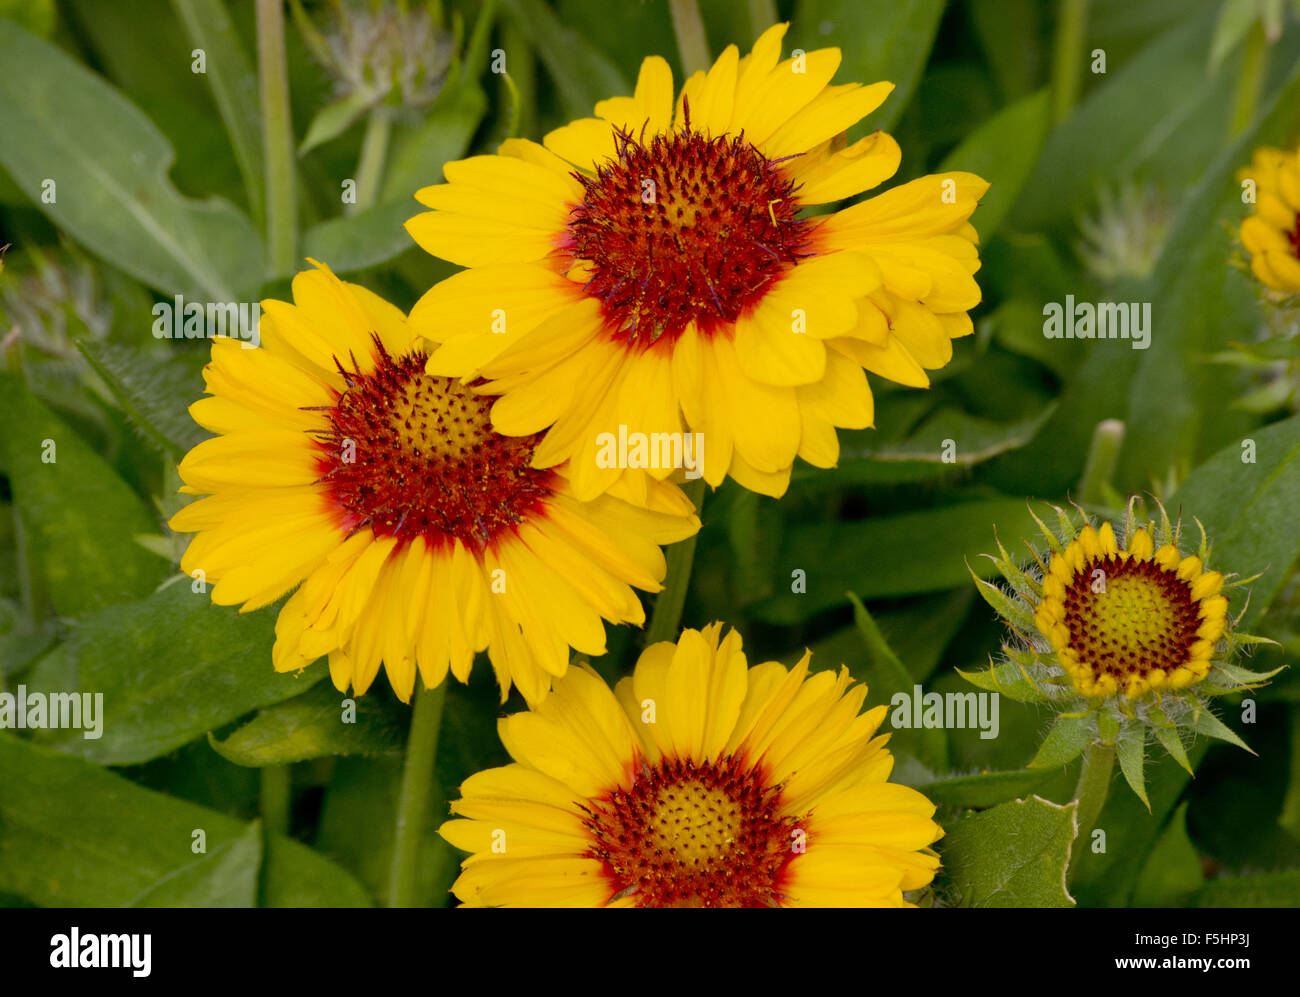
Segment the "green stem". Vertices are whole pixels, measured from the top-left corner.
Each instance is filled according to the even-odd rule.
[[[1086,39],[1087,0],[1060,0],[1057,14],[1051,82],[1053,120],[1058,123],[1068,117],[1077,102],[1081,87],[1082,69]]]
[[[253,74],[246,53],[225,5],[219,0],[172,0],[172,6],[194,46],[205,50],[210,57],[206,74],[214,100],[225,127],[247,193],[251,214],[260,223],[264,221],[262,177],[263,166],[256,118],[246,106],[241,84]]]
[[[698,533],[669,547],[666,557],[667,566],[663,589],[655,600],[650,623],[646,631],[646,645],[664,641],[675,641],[680,623],[690,579]],[[683,490],[695,505],[698,515],[702,514],[704,497],[704,482],[701,477],[684,485]]]
[[[293,272],[296,262],[296,201],[293,140],[285,52],[284,20],[281,0],[256,0],[259,76],[265,156],[268,254],[272,273],[277,276],[286,276]]]
[[[699,70],[707,70],[711,62],[707,40],[697,0],[669,0],[670,14],[684,71],[687,77]]]
[[[1077,865],[1078,858],[1089,845],[1091,834],[1101,813],[1109,791],[1115,757],[1115,745],[1094,741],[1085,754],[1074,797],[1077,802],[1077,817],[1078,833],[1072,851],[1069,870],[1071,878]]]
[[[1245,46],[1238,80],[1232,120],[1230,130],[1230,138],[1239,135],[1249,126],[1254,117],[1259,97],[1262,90],[1268,58],[1268,42],[1262,21],[1257,20],[1249,32]]]
[[[290,827],[291,769],[288,764],[266,766],[260,769],[260,808],[264,827],[268,833],[287,835]]]
[[[1108,493],[1113,490],[1113,478],[1125,435],[1125,425],[1121,420],[1108,419],[1096,424],[1079,487],[1078,502],[1085,506],[1100,506],[1109,502]]]
[[[391,908],[408,908],[416,906],[418,899],[417,867],[431,788],[433,784],[439,734],[448,678],[436,688],[431,690],[417,687],[400,790],[396,823],[396,835],[389,879],[388,902]]]
[[[379,104],[370,111],[355,176],[356,188],[356,202],[347,206],[346,213],[350,214],[358,212],[374,204],[377,199],[391,134],[392,118],[385,106]]]

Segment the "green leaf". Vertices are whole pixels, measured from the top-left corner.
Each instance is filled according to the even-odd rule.
[[[1075,902],[1066,889],[1065,876],[1072,844],[1077,834],[1076,803],[1059,806],[1035,796],[1028,799],[1004,803],[960,820],[939,843],[947,888],[963,907],[1073,907]]]
[[[424,208],[413,200],[415,192],[422,187],[443,182],[443,165],[464,155],[487,108],[487,96],[477,83],[465,81],[442,93],[434,107],[419,128],[396,139],[381,195],[381,202],[401,200],[413,215]]]
[[[995,77],[1004,96],[1014,98],[1028,93],[1038,82],[1050,37],[1045,22],[1049,9],[1036,0],[1001,0],[997,3],[977,3],[969,5],[967,9],[973,29],[985,54],[985,62]]]
[[[974,599],[973,593],[967,588],[907,600],[904,604],[875,612],[873,616],[886,640],[907,668],[914,683],[924,682],[934,673],[951,642],[966,620]],[[798,660],[806,646],[812,652],[814,662],[845,663],[856,680],[865,681],[867,677],[860,666],[862,659],[862,638],[854,624],[840,628],[811,643],[800,641],[780,660]]]
[[[783,592],[754,606],[754,615],[773,623],[796,623],[840,603],[847,588],[866,600],[945,590],[969,585],[966,560],[982,578],[997,573],[992,563],[976,556],[987,548],[994,525],[1011,550],[1020,546],[1020,539],[1035,536],[1034,522],[1023,500],[998,498],[970,501],[948,506],[853,522],[821,522],[788,529],[778,572],[787,580],[793,568],[807,571],[807,593]]]
[[[327,262],[336,272],[350,272],[382,264],[416,246],[404,228],[404,222],[425,209],[413,199],[416,190],[442,181],[442,164],[463,156],[486,108],[486,98],[477,83],[463,82],[443,92],[423,124],[416,131],[400,133],[394,140],[392,153],[378,204],[352,215],[341,215],[321,222],[309,228],[303,236],[304,255]]]
[[[867,652],[863,675],[875,702],[891,702],[900,694],[906,699],[901,707],[910,718],[912,711],[912,698],[919,686],[913,682],[912,675],[889,646],[875,621],[857,596],[850,592],[845,594],[853,606],[855,624]],[[926,766],[933,768],[946,763],[946,733],[940,728],[894,726],[893,743],[913,755]]]
[[[1244,576],[1262,572],[1261,576],[1250,584],[1250,607],[1240,626],[1248,629],[1272,602],[1284,584],[1300,550],[1300,517],[1295,516],[1295,496],[1300,493],[1300,415],[1250,432],[1255,451],[1253,463],[1242,462],[1247,453],[1241,442],[1229,444],[1189,475],[1168,506],[1181,509],[1185,520],[1200,519],[1213,543],[1212,565],[1215,569]],[[1241,610],[1239,590],[1229,592],[1233,612]]]
[[[1176,20],[1169,29],[1122,64],[1114,61],[1067,120],[1053,129],[1009,220],[1018,231],[1035,231],[1072,222],[1080,212],[1092,209],[1099,188],[1125,181],[1140,172],[1153,176],[1170,189],[1199,180],[1205,165],[1220,149],[1223,131],[1204,127],[1205,120],[1226,121],[1231,89],[1205,75],[1205,57],[1214,13],[1204,10]]]
[[[314,148],[339,136],[364,115],[371,105],[371,98],[366,94],[358,91],[351,93],[344,97],[323,107],[312,120],[298,149],[298,156],[304,155]]]
[[[211,747],[224,758],[239,765],[257,767],[295,762],[338,755],[372,755],[401,753],[410,711],[403,705],[378,694],[351,699],[351,719],[346,719],[344,703],[349,699],[329,682],[319,682],[305,693],[260,711],[257,716],[220,741],[209,734]]]
[[[0,891],[16,894],[33,903],[51,907],[119,907],[137,900],[195,863],[196,830],[204,832],[208,854],[230,846],[251,832],[249,823],[144,788],[88,762],[0,733]],[[263,872],[262,905],[274,907],[366,907],[369,902],[363,887],[346,872],[310,848],[277,834],[267,838]]]
[[[1085,717],[1077,717],[1063,714],[1058,716],[1052,728],[1044,739],[1035,757],[1029,764],[1029,768],[1058,768],[1067,764],[1079,756],[1096,737],[1096,727]]]
[[[48,38],[53,32],[57,18],[57,12],[54,0],[0,0],[0,18],[14,21],[33,34]]]
[[[1119,740],[1116,746],[1116,755],[1122,772],[1131,789],[1149,810],[1151,805],[1145,788],[1144,776],[1145,728],[1137,727]]]
[[[397,757],[367,758],[341,758],[326,789],[315,845],[350,870],[367,886],[372,894],[381,904],[387,900],[403,761]],[[439,786],[430,791],[417,871],[421,903],[432,906],[444,906],[451,900],[447,892],[458,870],[458,853],[435,831],[449,815]]]
[[[879,611],[873,614],[885,638],[916,681],[923,681],[935,671],[948,647],[966,620],[974,603],[974,593],[966,586],[949,592],[923,596],[909,600],[903,605]]]
[[[211,605],[207,594],[193,592],[188,579],[180,579],[142,601],[117,605],[85,620],[63,644],[38,664],[26,683],[32,691],[80,691],[103,694],[102,737],[86,738],[81,730],[48,732],[49,744],[102,764],[121,765],[147,762],[251,711],[297,696],[323,677],[323,666],[315,665],[296,675],[276,673],[270,664],[276,611],[273,607],[242,616],[232,608]]]
[[[992,666],[988,669],[979,671],[956,670],[962,679],[984,690],[997,693],[1019,702],[1033,703],[1045,701],[1047,697],[1030,678],[1020,663],[1015,661],[1007,661]]]
[[[1191,726],[1193,730],[1208,737],[1228,742],[1255,754],[1244,741],[1213,714],[1208,708],[1204,708],[1197,714]]]
[[[103,380],[131,423],[145,439],[161,452],[175,456],[183,455],[209,435],[189,417],[188,406],[195,400],[190,367],[178,359],[163,361],[139,349],[104,341],[79,339],[76,344],[91,366]]]
[[[635,73],[644,58],[654,55],[665,57],[673,67],[678,88],[681,82],[681,68],[669,12],[663,3],[635,3],[593,4],[588,0],[559,0],[554,4],[560,23],[574,28],[596,48],[630,75]],[[713,51],[718,53],[729,42],[737,43],[743,53],[767,25],[739,24],[741,17],[748,23],[747,11],[735,9],[745,5],[705,3],[700,5],[701,16]],[[530,37],[525,27],[520,33],[521,39]],[[511,61],[516,57],[513,49],[508,48]],[[592,108],[587,108],[581,116],[589,116]],[[509,64],[513,74],[515,63]]]
[[[911,674],[888,645],[878,626],[859,598],[852,591],[846,594],[853,606],[855,624],[867,651],[867,674],[874,680],[871,684],[881,698],[888,698],[898,692],[912,693],[913,684]]]
[[[1009,597],[1005,591],[994,583],[986,581],[976,576],[972,569],[972,574],[977,590],[986,603],[991,606],[1000,617],[1014,626],[1024,635],[1034,630],[1033,614],[1029,605],[1023,600]]]
[[[1216,71],[1230,52],[1244,40],[1255,22],[1260,12],[1259,0],[1224,0],[1213,36],[1209,58],[1210,71]]]
[[[1204,881],[1200,859],[1187,834],[1186,825],[1187,803],[1183,803],[1169,820],[1143,866],[1132,899],[1132,905],[1136,907],[1182,907]]]
[[[254,820],[243,834],[212,849],[189,864],[181,866],[169,873],[125,906],[156,908],[249,908],[257,906],[258,872],[261,864],[263,835],[260,821]]]
[[[991,182],[990,189],[982,199],[972,221],[984,243],[994,233],[1010,209],[1036,163],[1050,127],[1050,110],[1047,90],[1041,90],[1010,105],[980,126],[946,157],[938,172],[959,171],[972,172]]]
[[[506,0],[504,7],[523,24],[552,80],[563,114],[568,118],[592,117],[596,103],[607,98],[632,93],[631,88],[620,69],[578,31],[565,25],[551,8],[540,0]]]
[[[261,218],[263,211],[263,186],[265,181],[258,80],[233,23],[221,0],[172,0],[172,6],[194,46],[203,50],[206,56],[205,73],[224,124],[242,177],[248,202],[254,217]]]
[[[1154,729],[1155,737],[1168,753],[1189,775],[1194,774],[1178,729],[1171,725],[1167,726],[1157,725]]]
[[[1030,443],[1054,412],[1056,406],[1049,406],[1033,416],[1011,423],[1000,422],[973,415],[951,406],[940,409],[928,417],[903,440],[881,442],[877,431],[842,432],[839,464],[833,469],[795,468],[791,482],[803,488],[820,488],[860,482],[882,483],[936,477],[974,466]],[[949,439],[953,444],[951,451],[944,445]]]
[[[383,264],[415,246],[402,225],[418,210],[401,200],[362,209],[354,215],[336,217],[312,226],[304,236],[304,256],[326,262],[338,273],[347,273]]]
[[[973,775],[945,777],[916,787],[935,803],[960,808],[983,809],[1021,798],[1041,788],[1053,779],[1054,773],[1040,770],[1018,770],[999,772],[985,772]]]
[[[1195,895],[1194,905],[1203,908],[1293,908],[1300,907],[1300,870],[1293,869],[1263,874],[1233,877],[1227,876],[1211,880]]]
[[[256,292],[266,270],[260,237],[246,216],[224,201],[197,202],[181,196],[166,177],[176,155],[170,143],[133,104],[74,59],[8,21],[0,21],[0,134],[0,163],[53,222],[92,251],[161,292],[223,302],[240,302]],[[42,196],[46,179],[56,181],[54,203],[46,203]]]
[[[1167,237],[1161,259],[1147,282],[1132,291],[1132,300],[1150,302],[1152,325],[1149,348],[1143,351],[1128,390],[1127,430],[1117,480],[1130,490],[1167,477],[1171,470],[1193,466],[1216,448],[1239,444],[1256,420],[1231,405],[1238,380],[1200,358],[1223,350],[1231,341],[1255,339],[1260,321],[1257,285],[1240,268],[1230,265],[1238,241],[1234,228],[1244,213],[1234,172],[1250,160],[1251,148],[1261,140],[1290,135],[1295,106],[1300,103],[1300,68],[1295,69],[1284,88],[1274,94],[1260,126],[1203,160],[1199,182],[1188,192],[1183,207]]]
[[[157,520],[145,504],[86,442],[34,397],[15,376],[0,370],[0,396],[5,399],[4,429],[0,436],[0,466],[7,474],[15,508],[21,517],[56,611],[62,616],[75,617],[125,599],[137,598],[151,591],[162,578],[164,565],[132,540],[133,535],[157,532]]]
[[[107,4],[94,0],[62,0],[69,25],[74,25],[78,53],[99,75],[144,114],[169,141],[177,156],[168,173],[178,191],[218,193],[238,205],[244,188],[238,165],[225,130],[213,126],[221,114],[205,76],[192,71],[192,43],[169,0],[135,0],[130,4]],[[251,9],[226,3],[234,16],[241,17],[251,39],[254,27]],[[175,57],[163,58],[162,53],[175,53]]]
[[[890,129],[906,108],[931,52],[945,5],[944,0],[799,0],[794,10],[793,29],[787,43],[789,48],[799,47],[809,51],[835,44],[843,48],[843,59],[836,77],[838,82],[874,83],[880,81],[894,82],[896,89],[879,109],[849,131],[850,141],[871,128]]]

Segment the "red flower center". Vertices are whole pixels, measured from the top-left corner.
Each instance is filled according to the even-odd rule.
[[[1167,673],[1189,662],[1199,626],[1198,603],[1193,599],[1189,584],[1155,562],[1112,555],[1090,560],[1074,578],[1064,597],[1065,625],[1080,663],[1090,668],[1095,676],[1109,674],[1122,684],[1132,674],[1143,678],[1153,669],[1162,669]]]
[[[803,850],[805,835],[792,818],[780,814],[780,790],[767,785],[762,773],[730,757],[715,763],[672,760],[643,770],[629,791],[614,790],[589,806],[584,823],[595,841],[590,854],[602,860],[612,887],[611,897],[630,893],[640,907],[766,907],[779,905],[787,866]]]
[[[320,479],[341,514],[340,527],[350,534],[368,525],[376,536],[395,536],[403,544],[421,535],[434,548],[456,538],[478,553],[537,510],[554,489],[554,472],[530,467],[538,436],[510,438],[494,432],[488,414],[494,398],[481,396],[454,379],[425,374],[426,354],[417,350],[394,359],[375,336],[376,365],[372,371],[362,374],[353,357],[353,371],[334,358],[347,387],[328,410],[331,429],[318,432]]]
[[[594,178],[574,173],[585,189],[583,201],[572,210],[566,249],[575,261],[587,261],[591,271],[585,292],[601,299],[614,340],[645,350],[658,343],[672,344],[690,322],[705,334],[722,331],[761,299],[771,283],[808,253],[810,234],[807,220],[796,218],[795,184],[741,136],[708,138],[690,130],[689,117],[683,131],[655,136],[648,145],[616,130],[617,157],[598,167]]]

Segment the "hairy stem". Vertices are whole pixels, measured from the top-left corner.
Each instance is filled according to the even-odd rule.
[[[408,908],[416,906],[418,899],[418,865],[420,846],[425,830],[425,818],[434,777],[439,735],[446,693],[446,680],[436,688],[429,690],[417,686],[399,795],[394,849],[390,869],[388,899],[389,907]]]
[[[284,18],[281,0],[256,0],[260,96],[265,156],[268,254],[272,272],[278,276],[287,276],[293,271],[296,261],[296,198],[294,153],[285,52]]]
[[[646,644],[674,640],[680,623],[690,579],[698,533],[669,547],[666,555],[667,567],[663,590],[657,596],[646,633]],[[699,478],[684,485],[683,489],[696,507],[697,515],[702,514],[705,488],[703,478]]]

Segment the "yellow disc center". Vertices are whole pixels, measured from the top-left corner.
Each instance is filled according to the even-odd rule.
[[[1147,577],[1128,575],[1105,580],[1104,574],[1097,577],[1099,591],[1094,592],[1090,611],[1095,620],[1094,638],[1101,648],[1116,655],[1134,655],[1160,648],[1164,636],[1175,631],[1176,623],[1173,603],[1160,585]]]
[[[697,780],[663,787],[655,801],[653,813],[647,823],[647,833],[654,847],[674,854],[682,865],[695,865],[720,859],[729,853],[741,828],[743,816],[737,803],[719,788],[706,786]]]
[[[1097,678],[1106,673],[1120,682],[1130,676],[1145,677],[1153,668],[1169,672],[1187,663],[1198,627],[1198,611],[1189,584],[1153,562],[1109,556],[1091,560],[1075,576],[1065,597],[1065,625],[1069,635],[1069,646]]]

